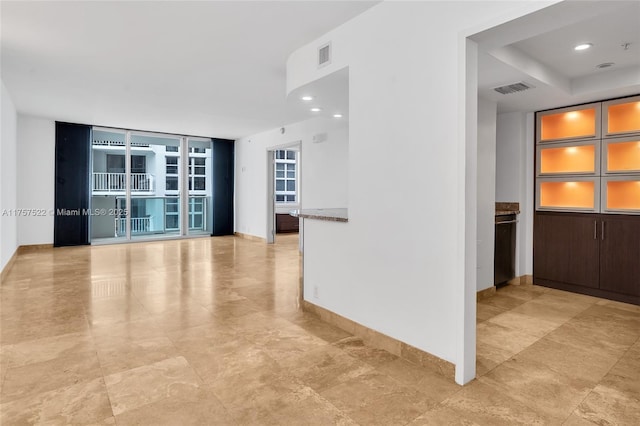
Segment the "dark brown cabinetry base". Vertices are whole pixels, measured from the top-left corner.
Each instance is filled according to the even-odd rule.
[[[536,212],[534,226],[534,283],[551,287],[640,305],[640,216],[636,216],[550,212]]]
[[[598,269],[599,241],[596,237],[597,214],[551,213],[537,213],[535,220],[534,247],[534,276],[542,279],[595,288],[599,287]]]
[[[276,233],[290,233],[299,232],[299,218],[292,216],[288,214],[276,214]]]
[[[640,217],[608,216],[602,222],[600,246],[600,289],[617,293],[640,296]]]

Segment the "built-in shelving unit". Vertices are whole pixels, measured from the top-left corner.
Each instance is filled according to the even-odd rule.
[[[536,138],[536,210],[541,211],[571,211],[576,212],[640,214],[640,202],[637,198],[640,189],[640,96],[627,98],[537,113],[536,127],[538,134]]]
[[[535,192],[536,210],[534,228],[534,280],[540,284],[640,304],[640,96],[630,97],[540,112],[536,114],[536,184]]]

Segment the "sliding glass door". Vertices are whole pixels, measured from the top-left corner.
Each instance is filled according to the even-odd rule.
[[[181,136],[99,128],[93,128],[93,138],[91,230],[92,242],[104,243],[128,240],[143,240],[211,233],[210,217],[211,205],[211,139],[191,138]]]
[[[130,138],[131,180],[130,209],[129,213],[130,233],[131,239],[146,239],[152,236],[181,236],[181,230],[179,225],[181,192],[177,184],[181,171],[180,166],[180,147],[183,139],[178,136],[161,135],[132,132]],[[135,160],[137,158],[147,159],[145,161]]]
[[[125,212],[127,208],[126,198],[127,188],[126,170],[127,132],[119,129],[104,129],[94,128],[92,132],[92,156],[90,226],[91,242],[106,240],[117,242],[126,239],[126,217]]]

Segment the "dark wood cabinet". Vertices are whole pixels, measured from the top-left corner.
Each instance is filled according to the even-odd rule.
[[[595,288],[599,287],[598,271],[599,247],[599,241],[597,237],[597,214],[538,213],[536,216],[534,242],[534,276],[544,279]]]
[[[626,215],[594,214],[553,212],[536,212],[534,226],[534,283],[564,290],[572,291],[636,304],[640,304],[640,216]]]
[[[625,216],[602,216],[600,238],[600,289],[628,295],[640,296],[640,218]]]
[[[288,214],[276,214],[276,233],[290,233],[299,232],[299,218],[292,216]]]

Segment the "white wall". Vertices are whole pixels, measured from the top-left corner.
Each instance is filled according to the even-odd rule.
[[[496,102],[483,99],[478,99],[478,139],[477,154],[478,158],[477,173],[477,277],[477,291],[492,287],[494,283],[494,253],[495,227],[494,223],[496,184],[496,118],[497,106]]]
[[[300,208],[347,208],[348,194],[348,181],[347,168],[349,151],[348,134],[348,121],[322,118],[316,118],[285,126],[285,134],[281,133],[279,128],[237,140],[235,146],[235,231],[265,238],[267,231],[267,150],[280,147],[300,141],[301,145],[300,184]],[[312,143],[312,137],[320,133],[327,133],[327,140],[321,143]]]
[[[36,209],[41,212],[46,211],[46,215],[28,216],[23,216],[18,219],[18,239],[19,245],[43,244],[53,244],[53,229],[54,217],[51,213],[54,207],[55,165],[54,157],[55,153],[55,124],[53,120],[44,119],[18,114],[18,177],[17,181],[18,193],[18,207],[24,209]]]
[[[305,295],[313,295],[312,287],[318,287],[319,298],[309,300],[327,309],[456,364],[456,381],[463,384],[474,377],[475,345],[474,299],[476,288],[476,190],[464,186],[468,171],[475,177],[477,158],[469,147],[477,138],[475,117],[477,88],[467,72],[468,48],[465,37],[548,5],[529,2],[465,2],[463,14],[459,2],[383,2],[292,54],[287,63],[287,91],[292,90],[349,65],[350,79],[349,102],[349,222],[329,229],[330,223],[305,226]],[[333,54],[331,64],[318,70],[315,59],[318,47],[327,42],[332,42]],[[466,210],[467,198],[474,201]]]
[[[0,81],[1,112],[0,157],[0,272],[4,268],[15,252],[18,246],[17,233],[17,217],[11,210],[18,208],[16,184],[17,180],[17,113],[12,100],[3,82]]]
[[[512,112],[514,113],[497,114],[496,156],[496,201],[503,202],[519,202],[521,213],[518,218],[517,233],[516,266],[516,275],[531,275],[533,270],[533,174],[534,152],[533,133],[534,117],[533,113]]]
[[[517,202],[521,197],[521,181],[523,153],[525,137],[525,124],[526,114],[518,112],[511,113],[501,113],[497,115],[496,167],[496,201],[501,202]]]

